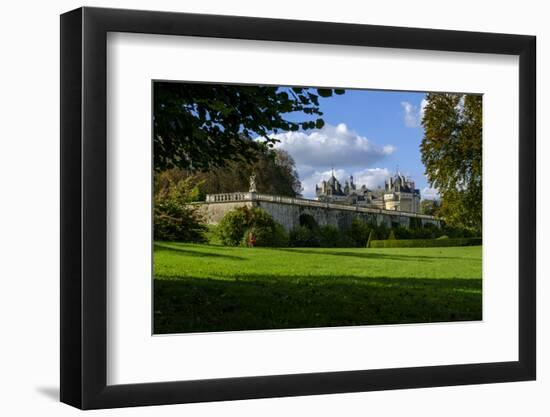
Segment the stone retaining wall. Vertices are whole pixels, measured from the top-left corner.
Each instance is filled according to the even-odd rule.
[[[366,222],[384,223],[389,227],[398,224],[409,228],[412,219],[416,219],[423,224],[433,224],[440,227],[440,220],[434,217],[420,214],[394,211],[365,207],[328,203],[313,200],[255,193],[247,192],[243,193],[230,193],[207,195],[206,202],[197,204],[201,213],[209,224],[217,224],[223,217],[225,213],[238,207],[259,207],[265,210],[288,231],[300,224],[300,215],[307,214],[312,215],[320,226],[332,225],[342,229],[349,228],[354,217]]]

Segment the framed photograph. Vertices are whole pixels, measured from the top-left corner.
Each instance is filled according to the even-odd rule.
[[[61,401],[83,409],[183,403],[534,380],[536,376],[535,37],[530,36],[257,18],[94,8],[85,7],[61,15]]]

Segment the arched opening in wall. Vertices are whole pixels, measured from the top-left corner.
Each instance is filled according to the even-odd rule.
[[[317,222],[313,216],[309,214],[305,213],[302,213],[299,217],[299,222],[300,226],[302,226],[306,227],[311,230],[315,230],[319,227]]]

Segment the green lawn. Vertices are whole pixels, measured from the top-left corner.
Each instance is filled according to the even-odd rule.
[[[172,333],[338,326],[476,320],[480,320],[482,315],[481,246],[473,247],[373,249],[353,248],[242,248],[207,245],[156,242],[154,254],[154,333]]]

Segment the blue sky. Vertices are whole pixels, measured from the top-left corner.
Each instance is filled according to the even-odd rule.
[[[330,174],[331,166],[334,166],[335,176],[342,181],[350,175],[354,175],[356,184],[374,188],[382,185],[386,176],[395,172],[397,166],[400,172],[411,177],[421,191],[422,197],[433,198],[435,190],[430,189],[425,177],[419,147],[424,133],[420,123],[425,93],[366,90],[346,90],[345,94],[320,99],[320,107],[326,124],[324,128],[298,132],[286,132],[273,135],[281,141],[275,146],[286,150],[294,157],[300,178],[304,187],[304,198],[314,198],[314,185]],[[308,116],[298,113],[286,116],[292,120],[307,120]]]

